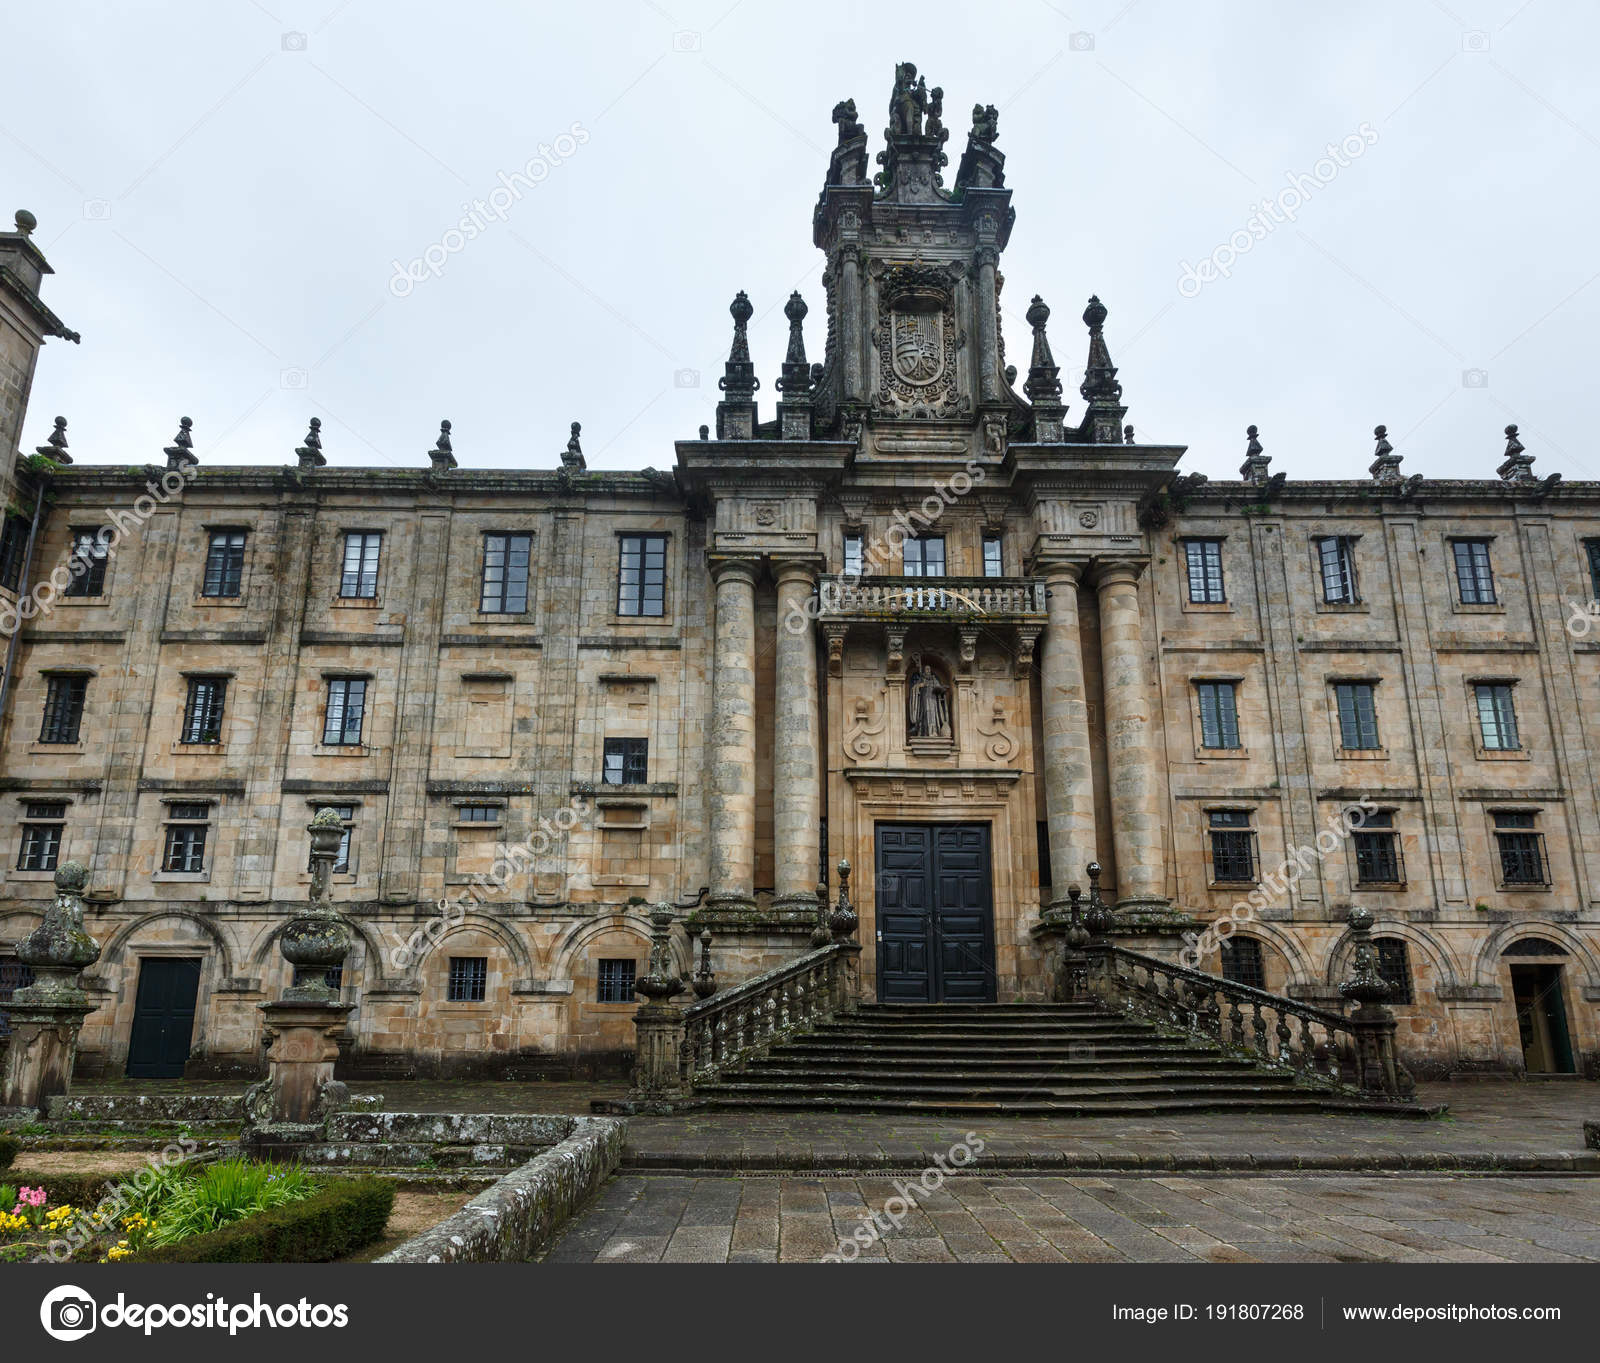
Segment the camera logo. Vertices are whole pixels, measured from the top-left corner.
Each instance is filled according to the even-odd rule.
[[[101,199],[88,199],[83,202],[83,215],[86,220],[101,221],[107,220],[111,217],[112,209],[112,201]]]
[[[305,32],[290,31],[282,34],[281,39],[281,50],[287,52],[302,52],[308,49],[308,37]]]
[[[699,388],[700,376],[699,371],[691,368],[682,368],[674,371],[673,378],[674,386],[681,389]]]
[[[1489,387],[1489,376],[1487,371],[1480,368],[1470,368],[1462,371],[1462,387],[1480,389]]]
[[[682,53],[693,53],[701,50],[701,33],[693,31],[678,31],[672,35],[672,47],[675,52]]]
[[[1491,46],[1489,34],[1483,31],[1471,30],[1463,32],[1462,39],[1463,50],[1472,53],[1480,53],[1489,51]]]
[[[1068,46],[1071,51],[1078,52],[1090,52],[1096,50],[1095,35],[1091,32],[1080,31],[1069,34]]]
[[[41,1325],[52,1338],[63,1341],[75,1341],[93,1332],[97,1323],[97,1309],[94,1300],[81,1289],[71,1285],[62,1285],[51,1290],[43,1299],[40,1310]]]

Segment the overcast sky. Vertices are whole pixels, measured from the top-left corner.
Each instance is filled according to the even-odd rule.
[[[55,0],[8,11],[0,183],[40,220],[36,238],[56,269],[43,296],[83,343],[50,342],[40,363],[23,444],[31,450],[65,414],[75,458],[92,463],[158,460],[181,415],[193,416],[196,451],[208,463],[288,463],[314,414],[331,463],[420,467],[445,416],[463,466],[552,467],[576,419],[591,468],[670,467],[674,442],[712,419],[735,291],[749,291],[762,417],[770,419],[791,288],[813,305],[807,345],[821,359],[824,308],[810,220],[833,140],[832,104],[853,96],[877,154],[896,60],[910,60],[945,93],[952,181],[974,102],[995,103],[1017,224],[1002,263],[1009,359],[1027,366],[1027,299],[1043,294],[1074,414],[1085,346],[1081,309],[1093,292],[1111,309],[1106,332],[1140,441],[1188,444],[1185,467],[1234,478],[1250,422],[1290,477],[1366,477],[1375,423],[1386,422],[1407,474],[1492,477],[1512,420],[1542,473],[1600,478],[1595,450],[1596,178],[1600,173],[1599,6],[1576,0],[1394,0],[1370,5],[1091,0],[871,5],[841,0],[546,4],[269,0],[144,4]],[[542,155],[531,186],[468,241],[445,236],[471,206]],[[430,251],[438,272],[391,283]]]

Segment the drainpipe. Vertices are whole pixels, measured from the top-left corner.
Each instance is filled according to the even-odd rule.
[[[7,705],[12,687],[13,666],[24,622],[21,615],[20,604],[29,586],[32,561],[48,483],[48,477],[40,478],[19,584],[17,625],[8,639],[3,671],[0,675],[0,734],[3,734]]]

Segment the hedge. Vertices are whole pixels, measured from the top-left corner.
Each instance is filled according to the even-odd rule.
[[[70,1205],[83,1210],[91,1210],[105,1197],[116,1179],[103,1173],[93,1174],[58,1172],[51,1173],[31,1172],[23,1167],[7,1170],[3,1179],[6,1184],[18,1187],[44,1187],[49,1195],[48,1207]]]
[[[21,1147],[21,1142],[15,1137],[0,1134],[0,1170],[5,1170],[9,1168]]]
[[[193,1236],[169,1246],[148,1248],[131,1255],[124,1262],[208,1263],[331,1262],[372,1243],[382,1237],[394,1202],[395,1185],[386,1179],[366,1178],[338,1183],[303,1201],[274,1208],[209,1233]]]

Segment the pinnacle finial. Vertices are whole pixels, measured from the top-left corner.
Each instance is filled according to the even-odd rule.
[[[1240,469],[1241,476],[1245,482],[1260,485],[1268,481],[1271,458],[1263,453],[1263,448],[1259,440],[1257,426],[1253,424],[1247,427],[1247,448],[1245,460]]]
[[[749,439],[754,437],[755,415],[754,394],[760,385],[750,358],[747,325],[754,311],[746,293],[740,289],[728,309],[734,321],[734,333],[724,375],[719,381],[719,387],[725,394],[724,400],[718,404],[718,439]]]
[[[37,228],[37,217],[27,209],[20,209],[15,212],[14,220],[17,231],[24,237],[28,237]]]
[[[73,462],[68,452],[67,427],[67,419],[61,415],[54,418],[53,429],[45,444],[36,448],[36,453],[60,465],[68,465]]]
[[[167,458],[167,466],[171,471],[198,464],[198,459],[193,455],[192,420],[189,416],[180,417],[179,428],[171,444],[163,450]]]
[[[1505,427],[1506,447],[1503,461],[1497,471],[1501,479],[1507,482],[1527,482],[1536,481],[1532,469],[1534,456],[1527,454],[1518,436],[1518,425],[1510,424]]]
[[[564,468],[582,470],[587,467],[580,444],[581,423],[575,421],[570,424],[570,435],[565,449],[561,454],[561,461]]]
[[[304,468],[314,468],[326,465],[327,461],[322,452],[321,427],[321,419],[317,417],[310,417],[307,434],[302,445],[295,450],[299,467]]]
[[[1080,394],[1090,404],[1089,423],[1095,443],[1119,443],[1124,409],[1121,405],[1122,389],[1103,334],[1103,325],[1109,312],[1096,295],[1091,297],[1082,316],[1090,335],[1088,358]]]
[[[440,421],[440,429],[435,448],[443,452],[453,452],[453,448],[450,434],[452,427],[452,422],[446,419]]]
[[[1023,391],[1036,407],[1059,407],[1062,390],[1059,375],[1059,367],[1055,364],[1046,331],[1050,308],[1037,293],[1032,299],[1025,316],[1033,331],[1033,345],[1028,377]]]
[[[1375,456],[1368,470],[1375,482],[1384,485],[1395,485],[1403,481],[1400,471],[1402,456],[1394,454],[1392,446],[1388,439],[1386,426],[1380,424],[1374,428]]]
[[[451,435],[452,423],[448,420],[441,420],[440,427],[435,446],[428,453],[430,466],[434,472],[445,473],[457,467],[457,461],[454,456]]]
[[[811,390],[811,371],[806,359],[803,331],[803,322],[809,309],[799,291],[793,291],[785,306],[784,313],[790,324],[787,351],[777,389],[786,394],[791,402],[796,398],[804,397]]]

